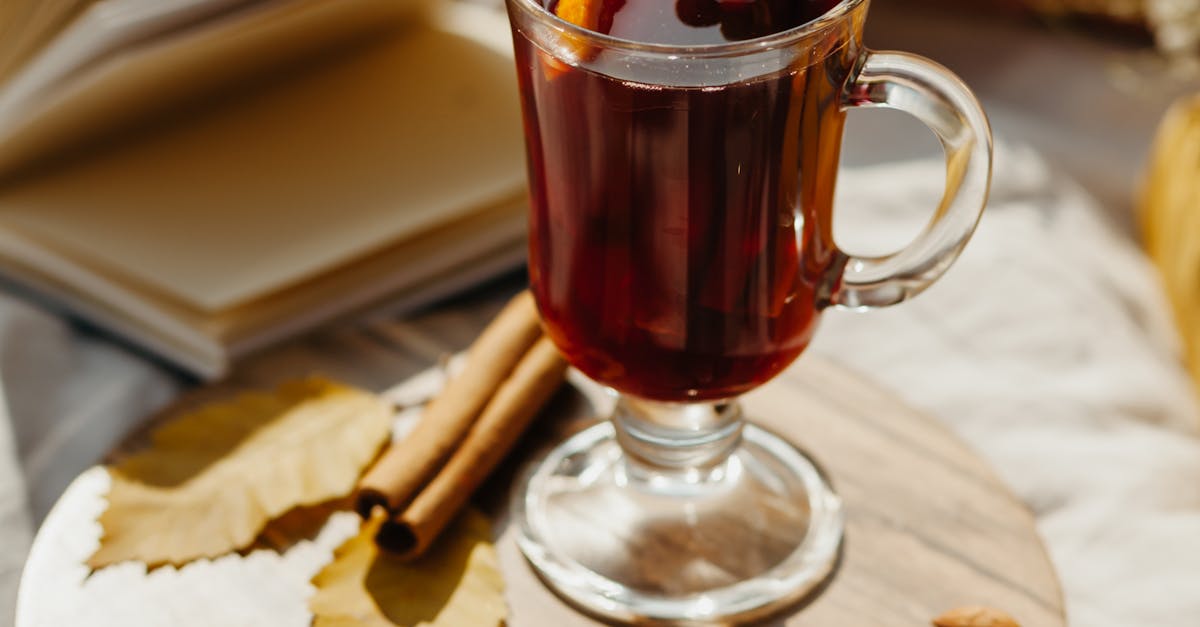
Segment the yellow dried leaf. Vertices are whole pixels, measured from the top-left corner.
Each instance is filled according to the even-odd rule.
[[[384,517],[378,516],[364,524],[358,534],[339,547],[332,562],[312,579],[318,591],[310,598],[309,606],[314,615],[313,627],[455,627],[465,625],[485,627],[503,624],[507,612],[496,552],[490,541],[490,525],[485,516],[468,508],[428,552],[415,561],[402,561],[376,547],[374,537]]]
[[[181,565],[194,559],[219,556],[251,545],[270,520],[300,506],[315,505],[350,493],[361,473],[388,440],[392,412],[389,405],[370,393],[315,378],[285,383],[272,393],[248,393],[230,402],[211,405],[170,422],[153,434],[151,447],[109,469],[112,480],[107,509],[100,518],[103,533],[99,549],[87,561],[93,569],[122,561],[139,560],[153,567],[165,564]]]
[[[259,550],[272,551],[279,554],[284,554],[300,542],[316,540],[334,513],[341,511],[350,511],[353,505],[353,499],[348,496],[315,505],[304,505],[296,507],[268,522],[251,545],[238,551],[245,556]]]
[[[1192,96],[1174,104],[1161,123],[1156,136],[1141,200],[1142,223],[1147,251],[1157,266],[1174,310],[1176,321],[1185,346],[1188,363],[1195,383],[1200,389],[1200,210],[1200,178],[1196,174],[1200,166],[1200,96]]]

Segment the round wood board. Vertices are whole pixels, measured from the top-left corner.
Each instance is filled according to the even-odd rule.
[[[1007,611],[1028,627],[1062,627],[1064,623],[1060,588],[1027,509],[997,479],[987,466],[935,420],[907,407],[891,395],[826,360],[808,355],[776,380],[743,399],[751,419],[809,451],[823,467],[846,503],[847,529],[840,564],[826,585],[767,624],[833,627],[906,627],[928,625],[933,617],[952,607],[986,604]],[[358,518],[349,512],[335,512],[319,533],[281,553],[265,550],[149,572],[139,563],[118,564],[89,575],[83,561],[97,546],[108,476],[104,468],[94,468],[76,479],[48,516],[35,541],[21,582],[16,627],[80,625],[309,625],[306,598],[313,592],[308,580],[332,558],[332,550],[357,530]],[[549,443],[591,422],[604,396],[581,377],[573,376],[574,391],[561,393],[512,461],[482,488],[476,500],[492,517],[510,612],[509,625],[599,625],[558,599],[540,583],[518,550],[504,512],[516,467]],[[404,397],[420,397],[440,385],[440,373],[428,370],[388,393]]]

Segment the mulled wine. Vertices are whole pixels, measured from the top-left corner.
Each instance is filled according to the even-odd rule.
[[[807,348],[824,307],[871,309],[902,303],[935,282],[960,254],[980,217],[991,176],[991,139],[986,117],[963,81],[932,61],[901,52],[872,52],[861,45],[869,0],[578,0],[507,0],[525,123],[530,190],[530,272],[532,288],[549,335],[575,366],[618,392],[609,419],[575,434],[529,468],[511,510],[522,552],[548,585],[583,609],[622,623],[748,624],[815,593],[837,563],[844,519],[841,501],[815,463],[788,441],[747,421],[736,396],[770,380]],[[832,239],[831,206],[846,108],[889,107],[910,113],[938,135],[946,155],[945,192],[928,227],[903,249],[885,257],[857,258],[837,249]],[[782,427],[803,420],[804,408],[765,405],[757,417]]]
[[[573,365],[600,382],[628,394],[664,402],[730,398],[769,380],[789,364],[809,345],[820,311],[836,288],[841,269],[830,235],[831,205],[844,116],[841,95],[856,53],[843,45],[817,50],[784,67],[727,84],[676,87],[668,73],[636,81],[562,63],[518,33],[514,41],[525,116],[531,201],[530,280],[549,334]],[[585,0],[552,0],[546,9],[595,31],[636,42],[684,45],[718,44],[769,35],[808,23],[836,4],[831,0]]]

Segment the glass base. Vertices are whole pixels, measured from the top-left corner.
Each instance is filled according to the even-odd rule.
[[[640,463],[624,454],[608,421],[581,432],[556,448],[528,473],[523,491],[515,498],[514,519],[520,526],[519,545],[549,587],[585,610],[614,620],[700,623],[750,620],[764,616],[801,599],[828,576],[836,561],[843,530],[841,501],[812,462],[784,440],[750,424],[741,429],[741,443],[718,464],[676,472]]]

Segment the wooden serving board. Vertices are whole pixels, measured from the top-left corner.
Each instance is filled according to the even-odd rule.
[[[1028,511],[997,479],[990,468],[933,419],[911,409],[870,382],[821,358],[807,355],[782,376],[744,399],[752,419],[815,455],[846,502],[847,528],[840,564],[826,585],[768,623],[815,627],[911,627],[929,625],[931,618],[952,607],[979,604],[1004,609],[1028,627],[1063,627],[1061,591]],[[94,520],[102,510],[109,477],[97,467],[81,476],[65,493],[40,530],[23,576],[16,627],[79,625],[307,625],[311,576],[331,559],[333,549],[357,530],[357,518],[351,513],[335,513],[319,534],[280,553],[260,551],[146,573],[140,564],[120,564],[89,575],[82,562],[95,547],[101,530]],[[253,359],[226,384],[198,389],[180,403],[185,406],[247,386],[263,387],[283,378],[319,371],[377,391],[436,362],[439,356],[464,347],[507,295],[502,292],[450,305],[411,322],[378,319],[325,333]],[[595,395],[585,381],[560,395],[510,464],[483,486],[476,500],[493,517],[501,565],[506,583],[511,625],[564,627],[600,624],[571,608],[544,587],[521,556],[505,514],[516,466],[551,441],[593,421]],[[425,373],[398,391],[416,397],[439,377]],[[142,438],[135,435],[124,448],[136,448]]]

